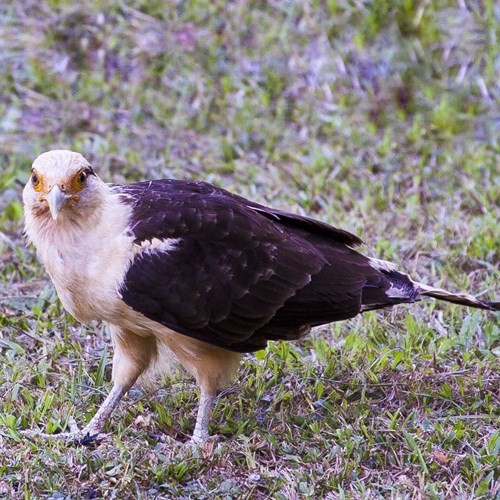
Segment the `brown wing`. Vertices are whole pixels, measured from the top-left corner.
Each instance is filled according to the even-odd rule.
[[[372,281],[378,274],[368,264],[367,259],[346,245],[360,243],[357,237],[317,221],[266,208],[207,184],[170,180],[116,187],[134,207],[132,231],[138,243],[151,240],[170,241],[163,251],[158,245],[137,254],[125,277],[120,293],[127,304],[144,315],[180,333],[235,351],[253,351],[264,347],[268,339],[292,339],[301,336],[310,326],[348,318],[356,315],[361,310],[362,290],[371,276]]]

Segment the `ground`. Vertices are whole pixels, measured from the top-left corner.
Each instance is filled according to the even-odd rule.
[[[49,279],[23,240],[21,193],[33,158],[47,149],[70,148],[84,153],[104,180],[118,182],[164,177],[206,180],[273,207],[308,214],[361,235],[366,242],[364,253],[396,262],[420,281],[499,300],[500,186],[498,128],[500,11],[493,0],[419,1],[359,0],[190,2],[29,0],[2,2],[0,18],[0,498],[30,498],[492,498],[500,496],[500,340],[499,315],[427,300],[324,327],[297,344],[276,343],[244,360],[238,381],[218,400],[210,429],[220,440],[200,450],[183,446],[194,426],[197,398],[195,384],[180,374],[152,394],[133,389],[110,421],[108,438],[87,447],[25,438],[17,431],[31,427],[56,432],[73,416],[81,424],[92,416],[110,385],[111,346],[105,324],[80,325],[63,311]]]

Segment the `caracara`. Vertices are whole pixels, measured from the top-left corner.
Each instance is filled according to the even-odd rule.
[[[163,359],[161,353],[167,352],[195,378],[202,393],[192,440],[199,444],[207,441],[211,406],[218,392],[233,381],[243,354],[265,348],[268,340],[296,340],[307,334],[311,327],[354,317],[361,312],[416,301],[425,296],[482,309],[500,310],[500,303],[483,301],[467,294],[455,294],[415,282],[389,262],[366,257],[355,250],[362,242],[357,236],[310,218],[266,207],[207,183],[178,180],[154,180],[125,185],[107,184],[100,180],[87,160],[77,152],[60,150],[45,152],[34,161],[30,178],[23,192],[25,208],[25,232],[49,274],[65,309],[79,321],[104,320],[109,324],[114,350],[112,377],[113,388],[96,414],[84,429],[60,434],[64,438],[77,440],[98,435],[115,406],[141,375]]]

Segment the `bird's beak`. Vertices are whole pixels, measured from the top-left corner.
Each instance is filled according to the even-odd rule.
[[[60,211],[66,203],[70,197],[70,196],[63,192],[57,184],[52,187],[44,198],[47,202],[53,219],[56,220]]]

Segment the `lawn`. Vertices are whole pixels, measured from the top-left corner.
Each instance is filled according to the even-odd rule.
[[[151,392],[134,388],[114,413],[105,440],[84,447],[22,436],[19,430],[37,428],[53,433],[65,428],[70,416],[81,424],[90,419],[110,387],[112,349],[105,324],[81,325],[64,312],[48,277],[23,239],[21,193],[34,157],[48,149],[67,148],[82,152],[105,181],[122,182],[164,177],[205,180],[267,205],[312,216],[362,236],[364,253],[395,262],[419,281],[500,301],[500,239],[499,60],[500,12],[494,1],[430,0],[218,1],[25,0],[3,2],[0,8],[0,498],[280,498],[500,498],[500,315],[427,300],[323,327],[296,344],[275,343],[243,360],[238,381],[217,400],[210,431],[220,438],[202,449],[185,446],[197,416],[196,384],[180,372]]]

